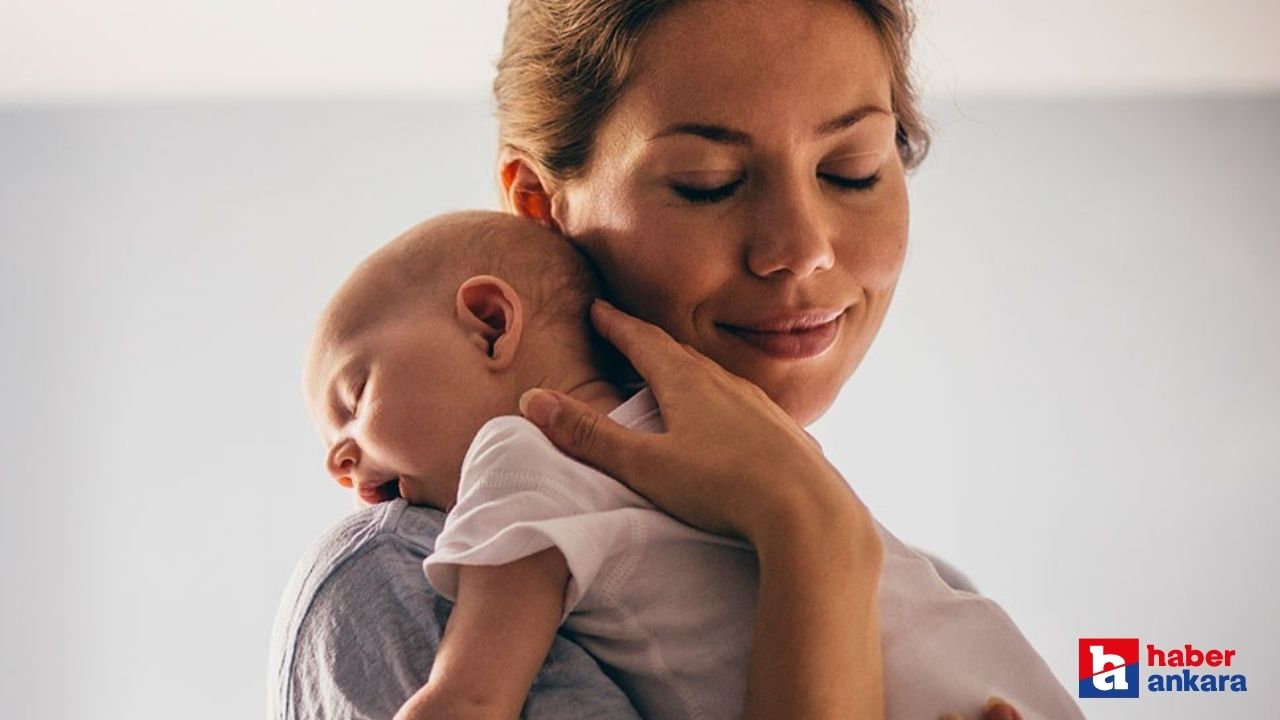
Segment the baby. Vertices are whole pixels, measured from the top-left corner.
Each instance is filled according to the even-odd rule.
[[[744,542],[698,531],[665,515],[626,486],[560,453],[535,426],[518,416],[518,398],[534,386],[567,392],[638,432],[663,432],[656,402],[647,388],[624,400],[607,368],[616,366],[590,330],[586,311],[600,287],[584,258],[565,239],[529,221],[498,213],[472,212],[442,216],[413,228],[361,263],[323,312],[309,349],[305,382],[310,411],[324,438],[330,474],[369,504],[397,498],[447,511],[447,520],[424,570],[433,586],[455,604],[427,682],[400,711],[398,718],[428,718],[466,710],[469,716],[516,717],[559,627],[593,655],[647,718],[736,718],[742,715],[758,579],[755,552]],[[1072,700],[1001,609],[986,598],[949,589],[928,561],[880,527],[886,549],[879,594],[887,718],[933,718],[950,709],[971,712],[990,694],[1005,697],[1028,718],[1082,718]]]

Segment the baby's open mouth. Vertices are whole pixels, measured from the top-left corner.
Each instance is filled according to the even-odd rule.
[[[372,505],[400,498],[400,477],[393,477],[388,479],[357,485],[356,492],[362,502]]]

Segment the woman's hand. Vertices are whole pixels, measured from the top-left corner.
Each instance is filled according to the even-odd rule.
[[[869,515],[849,487],[823,456],[813,439],[753,383],[730,373],[689,346],[677,343],[663,330],[597,300],[590,314],[598,331],[628,357],[650,386],[660,407],[668,432],[656,435],[628,430],[569,396],[544,390],[529,390],[521,400],[521,411],[565,452],[624,482],[663,510],[689,524],[714,533],[739,536],[755,543],[768,524],[786,520],[789,513],[840,512],[870,527]]]
[[[852,717],[873,720],[884,717],[883,678],[876,597],[883,556],[880,537],[870,514],[804,431],[755,385],[726,371],[690,347],[680,345],[659,328],[596,301],[591,318],[601,334],[627,356],[652,388],[668,431],[650,435],[626,429],[574,399],[542,390],[530,390],[521,400],[521,410],[563,451],[621,480],[669,514],[707,531],[742,536],[753,545],[758,555],[759,584],[744,713],[745,720],[842,720]]]
[[[1000,698],[993,697],[988,700],[981,717],[975,720],[1022,720],[1022,716],[1010,705]],[[940,720],[967,720],[963,715],[954,713],[941,716]]]

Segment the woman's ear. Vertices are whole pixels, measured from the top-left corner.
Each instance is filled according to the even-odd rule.
[[[470,278],[462,283],[456,294],[456,315],[470,341],[486,353],[491,368],[501,370],[510,367],[514,360],[522,338],[524,313],[521,299],[512,286],[502,279],[492,276],[483,275]]]
[[[525,153],[511,146],[504,146],[500,152],[499,161],[499,177],[501,184],[504,209],[509,213],[532,219],[560,233],[560,227],[552,212],[552,201],[554,194],[554,187],[549,178]]]

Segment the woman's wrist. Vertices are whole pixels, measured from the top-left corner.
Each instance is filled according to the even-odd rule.
[[[796,548],[811,539],[818,548],[837,549],[849,553],[851,560],[878,561],[882,554],[881,540],[870,513],[836,470],[823,460],[806,471],[808,475],[793,473],[775,475],[786,479],[771,502],[757,505],[742,519],[741,534],[760,552],[777,548]]]
[[[804,477],[809,490],[792,494],[759,518],[749,533],[759,560],[760,581],[745,718],[749,720],[801,717],[823,720],[854,717],[872,719],[883,718],[883,675],[876,601],[883,559],[881,539],[869,513],[846,486],[839,493],[813,492],[823,478]]]
[[[768,566],[787,576],[802,575],[809,573],[821,575],[833,584],[842,584],[848,592],[863,595],[873,595],[878,585],[884,554],[882,541],[869,515],[825,509],[804,520],[791,522],[780,519],[751,542],[757,553],[761,566]]]

